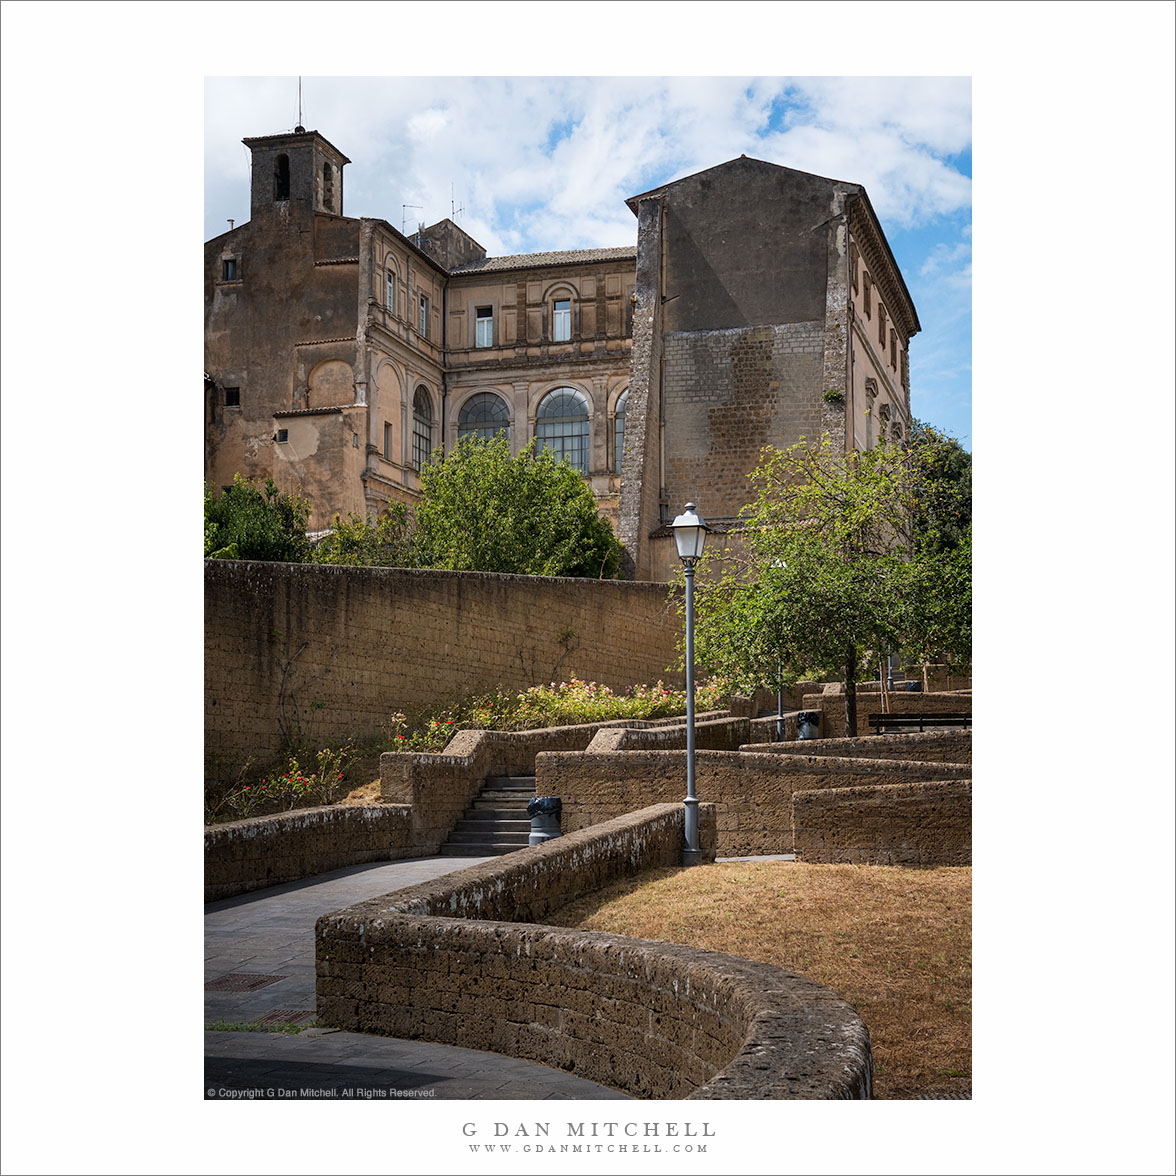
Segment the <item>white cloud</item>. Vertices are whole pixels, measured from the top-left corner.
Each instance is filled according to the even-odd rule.
[[[878,214],[888,224],[909,227],[967,206],[971,183],[944,155],[966,149],[970,136],[968,79],[903,78],[799,79],[718,77],[468,78],[306,78],[303,83],[303,123],[323,133],[354,161],[345,175],[345,208],[350,214],[380,216],[399,227],[409,204],[407,223],[433,222],[464,205],[459,221],[493,253],[631,243],[636,223],[623,202],[626,197],[743,154],[865,185]],[[231,78],[207,80],[206,162],[211,234],[247,207],[248,161],[241,137],[290,129],[298,117],[295,79]]]

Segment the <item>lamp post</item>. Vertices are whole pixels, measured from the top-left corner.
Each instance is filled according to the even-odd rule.
[[[777,742],[784,742],[783,691],[782,648],[778,638],[777,645],[777,711],[776,734]],[[785,560],[774,560],[771,565],[777,569],[784,570],[787,566]]]
[[[677,553],[683,564],[686,581],[686,683],[687,705],[687,795],[685,799],[685,848],[683,854],[683,866],[697,865],[701,857],[699,838],[698,803],[695,785],[694,663],[693,642],[693,581],[695,565],[702,555],[707,527],[703,519],[695,513],[695,504],[687,503],[683,514],[676,517],[672,524]]]

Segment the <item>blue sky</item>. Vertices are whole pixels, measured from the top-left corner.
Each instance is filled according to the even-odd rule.
[[[913,413],[971,446],[971,83],[969,78],[600,77],[307,77],[302,81],[302,123],[323,133],[352,160],[344,176],[345,212],[380,217],[397,226],[434,222],[461,208],[456,220],[492,254],[631,244],[637,226],[624,198],[743,154],[865,186],[910,288],[923,328],[910,347]],[[205,236],[211,237],[248,218],[249,164],[242,137],[291,130],[299,119],[296,77],[227,77],[205,79]]]

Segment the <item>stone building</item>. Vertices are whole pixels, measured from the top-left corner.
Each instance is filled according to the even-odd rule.
[[[761,449],[828,430],[859,449],[910,428],[907,344],[920,327],[911,300],[863,189],[744,157],[629,199],[637,220],[637,246],[493,257],[449,219],[406,237],[384,220],[343,214],[343,154],[317,131],[245,139],[252,155],[251,219],[205,244],[206,480],[228,486],[236,473],[303,494],[312,503],[311,528],[326,528],[335,513],[378,513],[389,501],[411,501],[419,494],[419,469],[436,448],[449,449],[463,436],[508,431],[515,452],[535,437],[578,467],[627,546],[629,574],[643,580],[667,578],[676,563],[666,525],[688,498],[719,528],[734,522]]]

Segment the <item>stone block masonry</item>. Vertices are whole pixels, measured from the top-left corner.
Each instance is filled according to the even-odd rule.
[[[410,809],[403,805],[354,806],[341,805],[318,807],[227,823],[205,828],[205,903],[356,864],[422,856],[413,846]]]
[[[824,404],[820,396],[824,325],[813,322],[670,334],[665,339],[666,458],[665,463],[665,490],[672,505],[697,497],[700,486],[707,487],[705,503],[700,500],[706,518],[734,518],[752,495],[745,475],[757,465],[765,445],[787,448],[802,436],[815,437],[820,433]]]
[[[892,714],[972,713],[972,697],[970,692],[953,693],[945,692],[912,692],[896,691],[889,694],[889,709]],[[846,737],[846,696],[842,693],[805,695],[803,709],[821,711],[820,737],[830,739]],[[881,695],[877,692],[859,690],[856,695],[857,703],[858,737],[869,736],[868,716],[872,713],[881,713],[883,709]]]
[[[971,776],[971,765],[863,758],[838,758],[802,754],[769,754],[756,751],[697,751],[696,778],[699,799],[716,804],[719,856],[794,853],[792,799],[797,791],[966,778]],[[539,753],[536,758],[536,792],[542,795],[559,795],[563,802],[563,827],[567,832],[607,821],[649,802],[681,801],[686,788],[686,753],[682,751],[638,751]]]
[[[421,570],[217,561],[205,563],[205,755],[227,775],[250,759],[257,763],[276,757],[288,743],[306,744],[344,737],[363,739],[385,733],[391,713],[451,702],[476,691],[515,690],[575,676],[621,689],[636,683],[679,679],[666,669],[674,662],[681,623],[663,585]]]
[[[794,842],[796,855],[807,862],[893,865],[915,867],[971,865],[971,780],[943,780],[924,782],[799,791],[793,795]]]
[[[541,1062],[643,1098],[756,1099],[868,1099],[872,1088],[869,1032],[851,1007],[829,990],[784,969],[679,945],[535,924],[536,920],[573,897],[652,866],[680,863],[684,826],[682,804],[654,807],[320,918],[316,926],[318,1020],[342,1029],[441,1042]],[[704,805],[700,814],[705,857],[714,855],[714,808]]]

